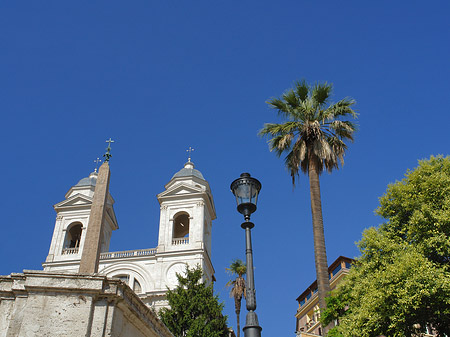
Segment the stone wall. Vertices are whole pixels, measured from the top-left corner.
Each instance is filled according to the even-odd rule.
[[[152,310],[148,308],[130,288],[121,281],[98,275],[85,275],[38,271],[25,271],[21,273],[15,273],[8,276],[0,276],[0,337],[18,337],[56,336],[79,337],[83,336],[135,337],[173,337],[169,331]]]

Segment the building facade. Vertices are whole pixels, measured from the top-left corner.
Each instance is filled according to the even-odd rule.
[[[324,335],[320,321],[320,314],[318,302],[317,281],[315,281],[296,299],[299,305],[296,315],[296,336],[301,337],[315,337]],[[342,281],[349,272],[351,265],[355,260],[340,255],[328,268],[331,290],[334,290],[338,284]],[[417,337],[435,337],[436,335],[431,326],[427,326],[425,331],[427,332]],[[385,336],[378,336],[381,337],[387,337]],[[339,322],[335,322],[336,325]]]
[[[21,273],[14,273],[8,276],[0,276],[0,337],[56,336],[75,337],[85,336],[92,337],[174,337],[168,329],[158,318],[156,313],[143,303],[135,293],[120,280],[100,275],[84,275],[72,273],[64,273],[26,270]]]
[[[322,327],[320,323],[320,312],[319,310],[317,281],[314,281],[307,289],[303,291],[297,299],[299,306],[296,315],[296,335],[300,337],[318,336],[322,336]],[[353,260],[343,256],[339,256],[328,268],[331,290],[334,290],[341,281],[348,273]]]
[[[153,248],[126,251],[110,252],[109,247],[112,233],[119,228],[113,206],[115,201],[108,192],[101,236],[101,251],[98,271],[100,275],[118,278],[127,283],[146,305],[157,310],[167,305],[165,294],[168,288],[173,289],[177,284],[176,274],[184,271],[187,266],[193,267],[198,265],[203,269],[205,281],[210,282],[214,281],[214,270],[211,260],[211,244],[212,222],[216,217],[214,202],[209,185],[200,171],[196,170],[190,159],[179,172],[175,173],[165,186],[165,190],[157,195],[160,207],[158,246]],[[43,264],[44,272],[77,273],[83,249],[97,177],[97,173],[93,172],[87,177],[82,179],[66,193],[65,200],[53,206],[57,214],[48,256]]]

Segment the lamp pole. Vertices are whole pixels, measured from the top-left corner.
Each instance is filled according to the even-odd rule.
[[[251,229],[255,226],[254,223],[250,222],[250,217],[253,212],[256,211],[256,204],[258,195],[261,188],[261,183],[256,179],[251,177],[249,173],[242,173],[240,177],[231,183],[231,189],[237,200],[237,208],[240,213],[244,215],[245,222],[240,225],[245,230],[246,248],[247,282],[247,286],[246,307],[248,311],[246,318],[246,324],[243,329],[245,337],[261,337],[261,332],[262,328],[259,325],[257,314],[255,313],[256,305],[256,295],[254,279],[253,257],[251,235]]]

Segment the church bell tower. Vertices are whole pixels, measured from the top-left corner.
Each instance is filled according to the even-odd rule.
[[[214,273],[210,259],[211,253],[211,236],[212,222],[216,217],[216,213],[210,188],[208,183],[204,178],[201,172],[194,168],[194,164],[189,160],[182,169],[175,174],[165,186],[165,191],[157,195],[160,206],[160,219],[158,245],[157,249],[158,253],[174,253],[182,251],[191,251],[196,250],[203,255],[205,255],[202,259],[203,263],[202,267],[208,279],[211,280]]]
[[[48,255],[43,265],[45,270],[54,270],[78,272],[78,265],[73,262],[80,260],[84,246],[91,210],[98,174],[96,171],[91,173],[88,177],[82,179],[66,193],[65,200],[53,206],[57,214],[54,230]],[[118,226],[113,207],[114,200],[108,192],[106,203],[106,215],[102,227],[100,252],[108,252],[112,231],[117,229]]]

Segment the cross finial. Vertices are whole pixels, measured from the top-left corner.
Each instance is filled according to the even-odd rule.
[[[97,159],[93,161],[95,162],[93,163],[96,163],[96,166],[94,172],[97,172],[98,166],[101,161],[97,156]]]
[[[114,139],[113,141],[110,137],[109,140],[106,140],[106,143],[108,143],[108,147],[106,149],[106,153],[102,156],[106,159],[103,161],[108,162],[109,162],[109,160],[112,155],[110,154],[111,148],[111,143],[114,143]]]
[[[191,155],[192,151],[193,151],[195,150],[191,147],[190,146],[188,150],[185,151],[189,153],[188,158],[188,162],[191,162]]]

